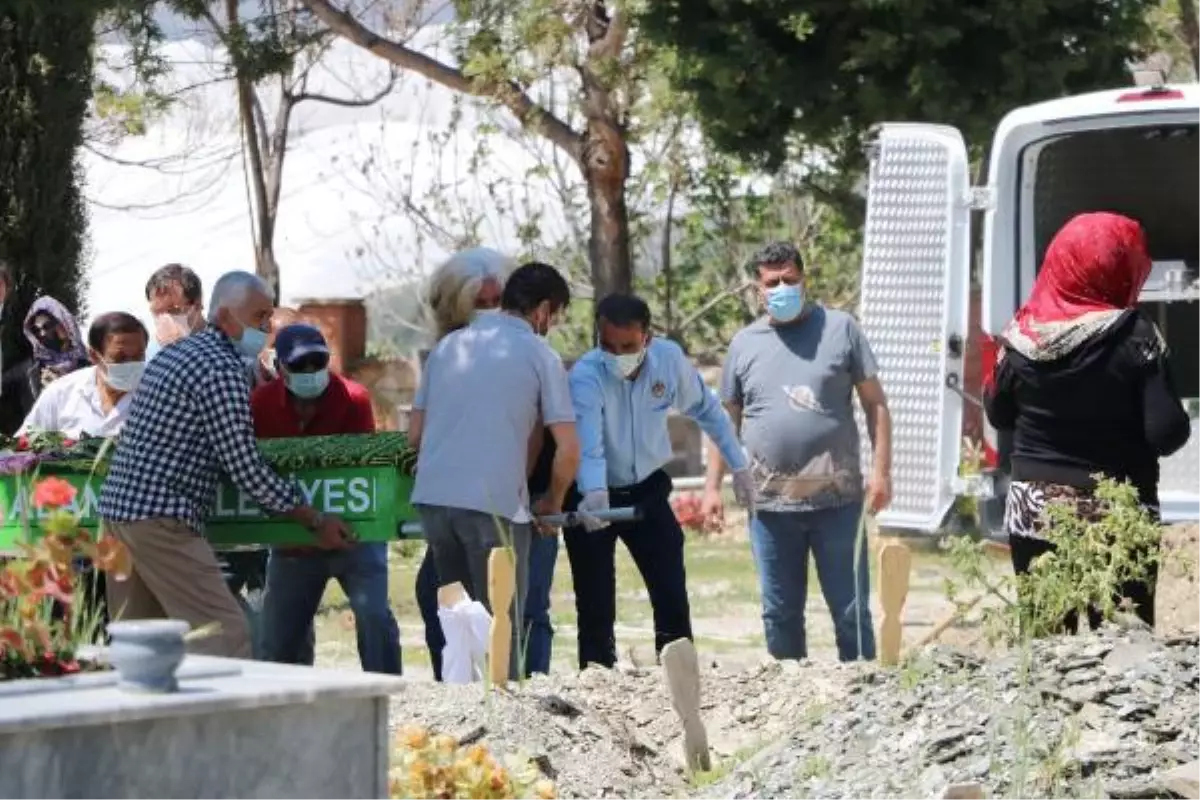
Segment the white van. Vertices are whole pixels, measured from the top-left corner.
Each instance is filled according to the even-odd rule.
[[[1126,88],[1071,97],[1015,109],[1002,120],[993,137],[986,187],[972,187],[966,144],[956,128],[925,124],[884,124],[871,146],[860,312],[862,324],[878,360],[893,419],[893,504],[878,520],[886,528],[931,534],[938,530],[959,494],[979,496],[985,534],[1001,536],[1008,442],[986,425],[984,476],[965,480],[959,477],[964,403],[980,402],[963,387],[973,260],[981,289],[982,374],[992,373],[998,335],[1030,292],[1048,242],[1065,222],[1082,211],[1114,211],[1138,219],[1145,228],[1154,267],[1141,299],[1168,342],[1176,386],[1192,414],[1192,437],[1182,451],[1162,462],[1160,497],[1165,522],[1200,519],[1200,433],[1197,429],[1197,400],[1200,396],[1197,265],[1200,260],[1200,84]],[[982,251],[973,254],[972,225],[983,224]],[[1103,402],[1103,398],[1080,398],[1080,403]]]

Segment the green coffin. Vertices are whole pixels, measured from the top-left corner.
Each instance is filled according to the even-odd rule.
[[[285,468],[280,455],[282,448],[307,444],[312,440],[267,440],[259,443],[280,474],[295,481],[306,502],[323,511],[346,519],[361,541],[390,541],[398,538],[400,524],[418,519],[409,500],[414,479],[409,472],[396,464],[360,464],[346,463],[324,466],[302,466],[303,455],[288,454],[290,462]],[[216,505],[207,522],[206,536],[219,549],[265,545],[305,545],[314,542],[310,533],[292,521],[265,515],[249,495],[230,484],[220,485]],[[16,551],[26,539],[26,523],[32,539],[40,537],[40,519],[46,516],[30,504],[31,480],[29,475],[0,475],[0,553]],[[39,476],[53,475],[66,480],[77,489],[75,504],[70,510],[80,515],[81,527],[94,532],[99,524],[97,505],[103,478],[80,469],[46,464],[39,469]],[[320,437],[326,440],[342,440],[337,444],[377,445],[397,434],[384,434],[370,437]]]

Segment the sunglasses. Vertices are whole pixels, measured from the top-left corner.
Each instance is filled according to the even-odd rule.
[[[293,360],[285,365],[289,372],[299,373],[308,372],[315,372],[327,366],[328,362],[328,356],[318,353],[314,354],[306,355]]]

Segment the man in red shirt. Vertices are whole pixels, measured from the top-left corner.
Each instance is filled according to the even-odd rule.
[[[275,547],[270,553],[262,617],[262,644],[264,661],[311,665],[314,659],[310,628],[329,579],[337,579],[349,601],[355,617],[360,662],[364,671],[401,674],[401,657],[398,627],[388,602],[388,550],[385,542],[366,542],[338,552],[305,547]],[[254,391],[250,403],[258,438],[374,433],[375,425],[369,394],[363,386],[329,371],[329,349],[319,329],[306,324],[291,324],[276,332],[275,347],[279,376]]]

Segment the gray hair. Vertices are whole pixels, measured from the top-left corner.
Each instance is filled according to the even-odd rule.
[[[208,322],[216,322],[219,310],[223,308],[232,308],[244,302],[250,294],[258,293],[268,298],[273,298],[273,293],[270,287],[260,276],[244,271],[233,271],[224,274],[214,284],[208,309]]]
[[[433,320],[436,338],[440,339],[449,333],[468,324],[473,316],[476,299],[485,282],[491,278],[502,285],[515,264],[512,259],[493,249],[480,247],[459,251],[437,268],[430,277],[426,296],[428,308]]]
[[[761,266],[793,263],[802,273],[804,268],[802,257],[797,247],[790,242],[780,241],[775,241],[764,246],[754,253],[747,265],[747,269],[754,277],[758,277],[758,270]]]

